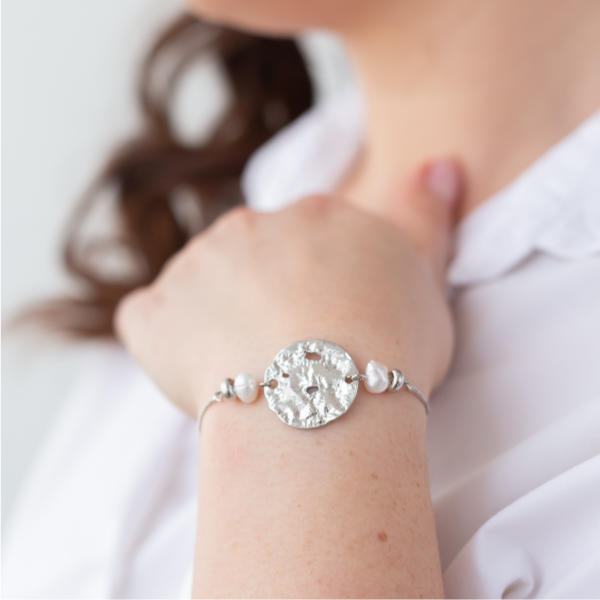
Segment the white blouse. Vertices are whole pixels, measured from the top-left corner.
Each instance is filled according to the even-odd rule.
[[[430,479],[447,597],[489,598],[538,597],[600,597],[600,116],[598,112],[534,163],[513,182],[465,217],[457,232],[455,256],[448,270],[457,328],[457,351],[450,374],[433,396],[428,431]],[[17,500],[3,554],[3,592],[6,596],[69,597],[190,597],[197,488],[197,434],[194,423],[174,408],[120,348],[102,348],[79,382]],[[274,210],[307,193],[331,191],[350,163],[362,140],[361,106],[358,96],[351,91],[315,108],[282,131],[254,155],[244,172],[243,183],[248,203],[257,210]]]

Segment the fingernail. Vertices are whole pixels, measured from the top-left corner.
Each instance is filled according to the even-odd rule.
[[[425,174],[425,183],[430,192],[446,203],[451,204],[457,201],[460,192],[461,182],[460,173],[457,164],[453,160],[447,159],[443,159],[434,162],[429,165]]]

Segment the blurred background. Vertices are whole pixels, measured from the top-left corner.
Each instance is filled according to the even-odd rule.
[[[138,124],[135,93],[137,70],[145,49],[168,20],[182,10],[183,0],[2,0],[3,177],[2,198],[2,526],[10,525],[10,512],[18,498],[19,488],[64,404],[79,370],[103,349],[97,344],[69,343],[44,335],[8,329],[5,322],[19,310],[32,302],[66,292],[72,288],[61,266],[61,246],[67,220],[80,196],[115,143],[136,130]],[[201,65],[187,77],[175,98],[177,122],[183,135],[201,133],[228,97],[210,65]],[[342,50],[335,40],[316,32],[307,36],[302,45],[315,71],[318,96],[327,96],[349,76]]]
[[[56,340],[7,330],[6,320],[26,304],[70,289],[61,265],[61,245],[67,220],[77,200],[115,141],[137,126],[133,88],[136,69],[144,49],[158,28],[178,10],[178,2],[167,0],[104,0],[100,1],[62,0],[8,0],[2,2],[3,106],[2,301],[3,333],[2,373],[2,523],[6,525],[20,484],[66,397],[75,374],[96,347],[61,343]]]

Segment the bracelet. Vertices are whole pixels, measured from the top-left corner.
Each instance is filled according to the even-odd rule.
[[[227,398],[237,398],[245,403],[250,403],[257,399],[259,387],[263,389],[270,409],[286,424],[296,428],[309,429],[323,426],[343,415],[349,408],[357,395],[359,382],[363,381],[367,390],[373,393],[406,389],[419,399],[428,415],[430,410],[429,402],[421,392],[407,381],[399,369],[388,369],[385,365],[373,360],[368,363],[364,374],[360,373],[348,352],[333,342],[317,339],[311,339],[292,343],[279,351],[264,373],[264,381],[258,382],[248,373],[240,373],[234,379],[226,378],[212,397],[200,410],[197,421],[199,431],[205,413],[210,406]]]

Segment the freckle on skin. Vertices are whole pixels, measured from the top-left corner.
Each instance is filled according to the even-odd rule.
[[[378,475],[375,473],[371,473],[371,478],[374,479],[378,479]]]
[[[354,452],[351,450],[350,449],[348,453],[350,456],[354,456]]]
[[[386,542],[388,538],[388,537],[385,531],[380,531],[377,535],[378,539],[382,542]]]

